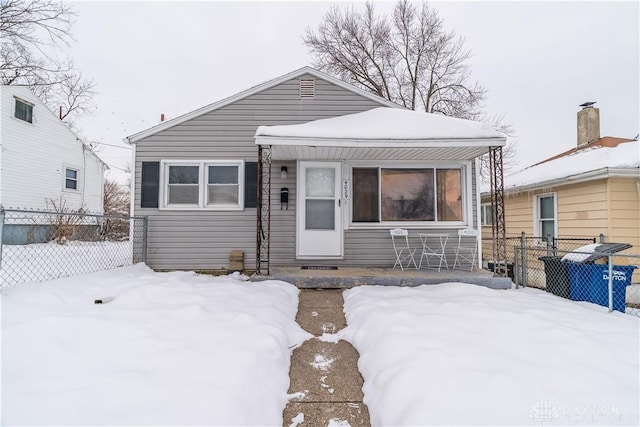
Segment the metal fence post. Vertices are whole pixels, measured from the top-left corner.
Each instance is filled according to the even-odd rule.
[[[605,237],[603,233],[600,233],[599,238],[599,243],[605,243]]]
[[[526,234],[523,230],[523,232],[521,232],[521,246],[520,251],[521,249],[522,265],[522,283],[524,287],[528,287],[527,266],[527,262],[526,239]]]
[[[143,235],[142,256],[142,260],[144,264],[147,264],[147,245],[148,223],[148,216],[143,216]]]
[[[514,272],[513,270],[514,276],[514,280],[517,290],[519,287],[519,276],[517,275],[521,274],[519,267],[518,256],[519,258],[519,248],[516,246],[514,246]]]
[[[612,256],[610,253],[608,256],[608,304],[609,312],[613,312],[613,263]]]
[[[547,235],[546,238],[546,248],[547,256],[553,256],[553,243],[551,235]]]

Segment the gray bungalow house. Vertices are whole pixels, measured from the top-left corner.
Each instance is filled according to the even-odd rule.
[[[244,269],[268,271],[269,266],[330,266],[392,267],[395,260],[388,230],[398,227],[406,228],[417,239],[418,233],[455,233],[461,229],[479,229],[478,157],[505,143],[505,138],[481,123],[408,110],[309,67],[305,67],[126,138],[134,146],[133,214],[148,216],[147,264],[155,269],[227,270],[231,251],[244,251]]]

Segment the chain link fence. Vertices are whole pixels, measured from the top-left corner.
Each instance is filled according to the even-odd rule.
[[[111,216],[77,212],[63,212],[9,209],[0,208],[0,276],[2,288],[105,270],[146,261],[146,241],[147,221],[146,217]]]
[[[541,289],[561,297],[575,301],[585,301],[606,307],[610,310],[640,316],[640,254],[633,253],[636,248],[623,244],[606,243],[603,234],[596,238],[548,238],[528,237],[523,232],[521,236],[508,239],[508,272],[517,287],[529,287]]]

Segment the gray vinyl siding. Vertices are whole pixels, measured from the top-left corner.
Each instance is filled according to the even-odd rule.
[[[244,250],[244,267],[250,269],[255,268],[256,224],[256,208],[240,211],[177,211],[140,208],[141,163],[146,161],[239,159],[247,161],[257,161],[257,151],[254,136],[257,127],[261,125],[294,124],[364,111],[382,106],[376,102],[320,79],[316,79],[316,97],[312,99],[299,99],[299,77],[145,138],[136,144],[135,179],[135,214],[148,216],[148,265],[156,269],[220,269],[228,267],[229,251]],[[273,163],[272,197],[271,258],[274,264],[290,264],[294,262],[295,240],[295,163],[289,163],[287,182],[280,182],[280,163]],[[289,210],[280,210],[280,189],[286,185],[290,190]],[[315,78],[309,75],[300,78]]]
[[[344,255],[343,260],[295,260],[295,225],[296,163],[273,163],[272,185],[273,189],[272,198],[271,249],[271,265],[276,266],[316,265],[339,266],[384,267],[393,267],[395,260],[389,229],[370,229],[344,230]],[[452,267],[455,260],[455,249],[458,243],[457,233],[459,228],[446,228],[434,230],[416,229],[408,228],[411,246],[416,248],[416,263],[420,258],[420,233],[446,233],[450,235],[445,251],[448,264]],[[472,162],[471,176],[472,180],[472,205],[473,219],[468,228],[474,228],[471,224],[477,224],[477,209],[475,171],[475,162]],[[279,192],[281,187],[289,188],[290,194],[289,211],[280,211]],[[288,166],[287,181],[280,180],[280,168],[283,164]],[[469,246],[469,239],[465,239],[462,246]]]

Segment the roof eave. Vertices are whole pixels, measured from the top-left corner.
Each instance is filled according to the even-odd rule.
[[[451,138],[417,139],[368,139],[346,138],[327,138],[260,136],[255,136],[256,145],[281,145],[304,146],[333,147],[376,148],[396,148],[400,147],[404,148],[455,147],[487,147],[504,146],[506,143],[506,138],[502,137],[480,138]]]
[[[132,144],[157,133],[178,125],[192,119],[224,107],[240,100],[287,81],[306,74],[309,74],[317,78],[325,80],[331,83],[379,103],[383,106],[395,108],[405,108],[401,106],[378,96],[365,91],[352,85],[308,66],[306,66],[284,75],[260,84],[211,104],[202,107],[129,136],[123,139],[125,143]]]
[[[607,167],[569,176],[538,182],[530,184],[504,188],[505,194],[513,194],[540,189],[553,187],[563,185],[581,183],[600,179],[620,177],[627,178],[631,178],[635,177],[640,178],[640,168],[612,168]],[[489,195],[491,193],[484,191],[481,196]]]

